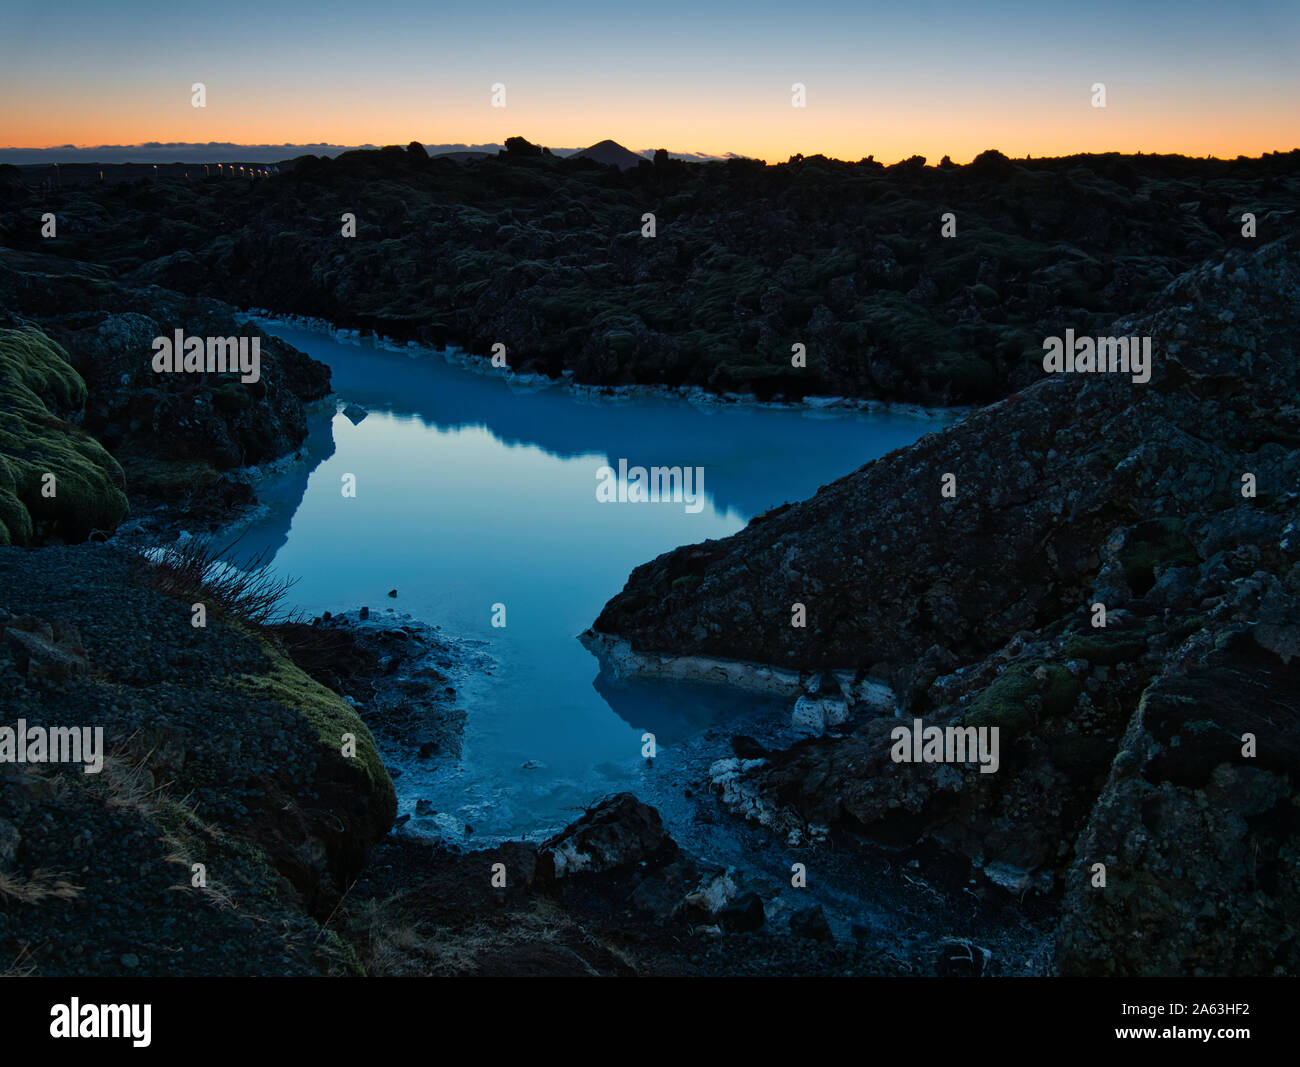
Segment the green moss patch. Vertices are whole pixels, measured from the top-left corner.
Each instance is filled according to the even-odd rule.
[[[86,400],[86,385],[67,360],[65,351],[36,329],[0,329],[0,431],[0,544],[37,544],[48,535],[72,542],[84,540],[95,530],[110,532],[129,514],[122,469],[95,439],[54,414],[80,412]],[[45,488],[52,485],[54,495],[46,495]]]
[[[1036,693],[1042,698],[1042,715],[1053,717],[1066,714],[1072,710],[1081,688],[1079,681],[1064,667],[1036,662],[1013,664],[980,694],[965,717],[965,724],[975,726],[996,726],[1012,735],[1025,734],[1032,726],[1035,718],[1025,702]],[[1041,683],[1033,674],[1041,666],[1046,666],[1048,676]]]
[[[343,735],[350,732],[356,739],[356,761],[377,791],[392,791],[393,787],[373,737],[358,713],[337,694],[310,677],[265,639],[257,637],[269,660],[266,671],[258,675],[245,674],[238,677],[235,683],[237,689],[260,700],[270,700],[298,711],[317,731],[321,745],[340,755]]]
[[[1092,664],[1108,666],[1140,659],[1147,651],[1145,633],[1121,632],[1110,634],[1100,630],[1097,634],[1072,638],[1065,647],[1065,655],[1070,659],[1084,659]]]

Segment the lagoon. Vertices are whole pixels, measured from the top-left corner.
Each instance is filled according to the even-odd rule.
[[[468,823],[477,841],[543,835],[572,821],[577,811],[604,794],[629,789],[672,816],[689,768],[674,756],[728,755],[728,734],[789,721],[789,701],[703,685],[599,678],[599,663],[578,639],[636,566],[680,545],[729,536],[770,507],[807,498],[823,485],[952,421],[918,413],[688,402],[671,396],[598,397],[557,384],[543,389],[464,369],[432,351],[402,350],[269,319],[260,326],[331,366],[337,403],[310,418],[309,461],[258,486],[267,512],[245,532],[240,548],[269,551],[276,573],[298,579],[288,599],[307,614],[393,607],[457,637],[481,641],[497,667],[460,690],[468,721],[461,757],[403,764],[397,784],[401,812],[412,814],[422,798],[440,818],[412,818],[407,831],[441,834]],[[639,467],[698,469],[700,506],[599,492],[603,470]],[[653,731],[658,751],[653,766],[642,759],[642,737]],[[355,497],[342,493],[347,474],[355,479]]]

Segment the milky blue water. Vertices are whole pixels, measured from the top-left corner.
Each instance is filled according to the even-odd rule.
[[[644,730],[656,733],[660,783],[677,748],[715,726],[724,740],[753,717],[788,717],[786,702],[706,686],[597,680],[599,663],[577,640],[635,566],[679,545],[728,536],[769,507],[806,498],[822,485],[941,426],[933,420],[901,414],[819,413],[771,408],[700,406],[676,399],[591,400],[561,386],[529,391],[449,364],[437,354],[397,352],[275,322],[262,327],[329,365],[339,401],[362,405],[369,413],[356,425],[342,413],[325,412],[313,420],[308,446],[319,465],[273,479],[258,490],[271,512],[244,536],[243,547],[273,549],[275,571],[299,578],[289,598],[308,613],[394,607],[462,638],[481,640],[498,665],[460,691],[468,718],[461,758],[405,765],[397,784],[403,813],[425,798],[448,825],[470,823],[477,837],[533,836],[571,821],[577,809],[612,790],[651,788],[641,750]],[[703,508],[692,514],[684,502],[599,502],[597,471],[622,459],[632,465],[703,467]],[[505,627],[493,627],[494,605],[504,605]],[[341,492],[347,474],[355,475],[356,497]]]

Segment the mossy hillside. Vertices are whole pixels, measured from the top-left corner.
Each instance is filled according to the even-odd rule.
[[[29,543],[32,533],[31,518],[16,493],[16,481],[12,471],[4,458],[0,456],[0,546],[7,546],[15,543],[22,545]]]
[[[260,700],[271,700],[298,711],[316,731],[322,745],[340,759],[343,734],[352,734],[356,740],[356,757],[346,761],[357,766],[366,776],[374,792],[395,797],[394,787],[378,751],[374,738],[357,712],[337,694],[312,679],[264,637],[253,635],[268,659],[267,669],[259,674],[242,674],[234,680],[235,688]]]
[[[106,269],[60,258],[43,248],[40,252],[18,253],[0,249],[0,303],[9,313],[0,315],[0,325],[38,328],[63,351],[85,386],[84,406],[69,415],[48,398],[46,407],[88,432],[125,467],[130,501],[164,494],[141,488],[135,467],[152,459],[155,471],[165,463],[206,464],[220,471],[271,461],[297,449],[307,433],[304,407],[329,391],[329,369],[271,335],[261,335],[260,380],[244,384],[236,371],[222,374],[156,374],[151,368],[151,341],[182,328],[192,337],[258,336],[259,330],[231,308],[149,284],[129,284],[90,276]]]
[[[279,176],[252,185],[222,177],[93,183],[65,188],[58,208],[78,225],[44,246],[19,210],[0,211],[0,239],[11,247],[91,260],[129,277],[246,306],[268,306],[435,344],[454,343],[483,354],[502,341],[516,370],[572,371],[587,383],[654,382],[782,394],[835,393],[930,402],[980,402],[1007,395],[1041,377],[1043,322],[1070,324],[1079,334],[1101,331],[1119,314],[1139,309],[1183,269],[1241,243],[1239,205],[1250,204],[1265,231],[1276,235],[1300,188],[1300,151],[1232,161],[1112,154],[1015,161],[990,151],[966,167],[842,162],[814,156],[769,166],[749,159],[707,164],[650,161],[622,172],[593,162],[518,151],[464,163],[385,149],[286,162]],[[357,239],[339,242],[338,218],[344,210],[357,216]],[[793,341],[807,344],[808,367],[791,374],[789,351]],[[957,219],[954,239],[941,237],[938,219],[948,211]],[[641,237],[642,214],[656,214],[656,237]]]
[[[0,408],[6,416],[0,422],[0,544],[31,545],[48,534],[67,541],[82,541],[94,530],[112,531],[129,513],[121,467],[97,441],[54,414],[79,412],[86,402],[86,385],[68,362],[66,352],[37,329],[0,329]],[[41,494],[46,473],[55,475],[53,497]]]
[[[45,400],[50,399],[57,410],[71,411],[83,408],[86,398],[86,385],[67,360],[67,353],[38,329],[0,329],[0,366],[5,374],[7,390],[17,394],[18,399],[34,409],[37,405],[49,415]]]

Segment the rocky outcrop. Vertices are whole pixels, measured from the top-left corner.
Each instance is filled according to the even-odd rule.
[[[596,874],[618,869],[627,869],[653,858],[663,850],[675,847],[665,832],[658,812],[641,802],[631,793],[622,793],[601,801],[576,822],[541,846],[538,853],[539,873],[544,877],[559,879],[585,873]]]
[[[0,407],[19,415],[8,430],[0,429],[0,540],[80,540],[94,532],[110,534],[126,515],[128,496],[141,521],[151,521],[160,502],[196,528],[226,520],[235,510],[255,502],[255,494],[238,469],[283,457],[303,445],[307,430],[305,406],[329,393],[328,368],[274,337],[265,336],[223,304],[155,287],[135,288],[113,280],[104,268],[45,255],[0,250],[0,330],[15,358],[0,356]],[[179,328],[185,337],[259,339],[259,380],[243,382],[238,373],[156,373],[152,366],[154,338],[173,337]],[[56,499],[38,494],[37,473],[55,470],[62,490]],[[39,529],[33,533],[10,501],[16,486]],[[36,384],[16,390],[20,377]]]
[[[1136,385],[1125,376],[1060,375],[1046,380],[831,484],[804,503],[767,512],[733,538],[680,548],[638,568],[596,619],[592,630],[629,641],[634,651],[764,662],[797,670],[836,668],[890,678],[905,707],[941,673],[985,655],[1015,634],[1081,611],[1099,599],[1113,609],[1151,591],[1159,571],[1170,565],[1209,564],[1207,579],[1221,586],[1230,554],[1267,555],[1280,567],[1286,550],[1278,545],[1299,481],[1296,343],[1288,327],[1300,308],[1295,246],[1280,242],[1253,256],[1241,255],[1186,275],[1165,291],[1160,311],[1114,325],[1115,335],[1152,335],[1156,364],[1151,383]],[[1241,475],[1253,474],[1258,496],[1243,498]],[[807,626],[791,625],[794,604],[806,606]],[[955,497],[943,496],[945,474],[954,475]]]
[[[1296,801],[1300,754],[1300,659],[1279,660],[1263,621],[1205,637],[1182,671],[1166,673],[1145,690],[1081,836],[1069,872],[1059,939],[1059,965],[1065,974],[1192,975],[1294,975],[1300,972],[1300,949],[1294,934],[1295,917],[1300,915],[1300,815]],[[1300,625],[1295,593],[1287,598],[1286,626]],[[1113,946],[1135,940],[1131,950],[1116,953]]]
[[[631,647],[619,662],[761,661],[814,678],[824,672],[890,684],[898,715],[857,700],[844,727],[758,760],[720,760],[710,776],[725,805],[795,842],[840,828],[892,847],[922,844],[966,865],[975,892],[989,900],[1040,894],[1060,911],[1058,967],[1064,974],[1295,973],[1297,819],[1300,617],[1300,363],[1293,323],[1300,320],[1300,255],[1292,239],[1205,265],[1174,280],[1147,313],[1115,323],[1109,334],[1153,338],[1154,368],[1146,385],[1124,376],[1067,374],[1049,378],[822,489],[812,500],[762,516],[732,538],[676,550],[640,567],[596,620],[592,642]],[[928,725],[999,729],[1001,762],[993,774],[970,763],[895,761],[893,730],[918,718]],[[806,607],[807,627],[790,625],[795,602]],[[1106,887],[1093,884],[1095,863],[1105,865]],[[943,495],[945,474],[955,474],[955,496]]]
[[[51,257],[9,253],[0,254],[0,309],[37,324],[64,348],[86,387],[83,427],[114,454],[172,462],[200,462],[219,470],[260,463],[293,451],[306,437],[304,404],[329,393],[329,369],[278,339],[263,335],[218,301],[193,297],[157,287],[135,288],[107,279],[100,268],[70,263]],[[188,337],[260,337],[260,372],[257,382],[242,382],[238,373],[160,374],[152,369],[155,337],[173,337],[178,328]]]
[[[820,908],[812,904],[792,911],[789,922],[770,923],[766,901],[734,868],[702,872],[663,830],[657,812],[624,793],[602,801],[546,843],[508,842],[471,851],[452,849],[415,836],[394,835],[382,843],[338,910],[335,924],[371,975],[424,975],[790,975],[935,973],[928,961],[905,962],[897,953],[855,938],[836,941]]]
[[[87,654],[76,626],[68,623],[52,623],[33,617],[13,618],[0,632],[0,636],[8,646],[17,670],[30,678],[64,682],[76,675],[86,674],[89,669]]]

